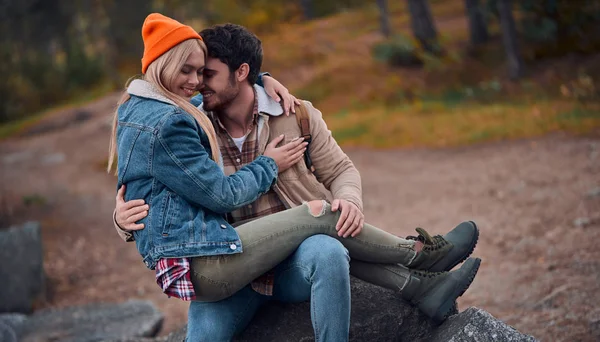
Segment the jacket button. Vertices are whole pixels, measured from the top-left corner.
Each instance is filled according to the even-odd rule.
[[[236,250],[237,248],[238,247],[234,244],[231,244],[230,247],[231,250]]]
[[[219,226],[223,229],[226,229],[227,228],[226,225],[222,224]]]

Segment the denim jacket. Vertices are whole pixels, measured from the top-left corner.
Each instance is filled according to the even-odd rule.
[[[134,232],[137,248],[148,268],[154,269],[159,259],[173,257],[187,257],[241,253],[243,247],[236,231],[223,219],[225,214],[239,207],[253,202],[276,182],[278,169],[273,159],[262,156],[230,176],[225,176],[219,165],[210,159],[211,152],[207,136],[193,117],[156,91],[150,83],[142,80],[134,80],[127,89],[132,97],[118,108],[117,144],[118,158],[118,188],[123,184],[127,185],[126,200],[143,198],[150,208],[147,217],[141,220],[146,228]]]

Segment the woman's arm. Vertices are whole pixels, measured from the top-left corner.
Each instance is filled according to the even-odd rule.
[[[295,114],[295,106],[300,104],[299,100],[289,93],[288,89],[281,84],[281,83],[271,76],[267,74],[262,74],[262,80],[263,86],[267,94],[277,102],[280,102],[286,116],[289,116],[290,111]],[[258,80],[261,80],[260,76]]]
[[[201,206],[218,213],[226,213],[256,200],[260,195],[268,190],[277,178],[278,167],[272,158],[261,156],[232,175],[226,177],[216,162],[210,159],[210,153],[201,143],[200,130],[195,121],[190,115],[184,112],[178,111],[167,118],[159,129],[154,151],[152,175],[158,180],[189,202]]]
[[[267,145],[264,155],[260,156],[230,176],[225,176],[221,168],[210,158],[210,154],[201,142],[200,129],[192,116],[179,110],[166,118],[157,133],[152,160],[153,168],[151,172],[154,177],[188,201],[204,207],[218,213],[227,213],[254,201],[261,195],[267,192],[276,179],[278,171],[284,171],[302,159],[306,146],[301,138],[279,147],[276,145],[283,140],[283,134]]]

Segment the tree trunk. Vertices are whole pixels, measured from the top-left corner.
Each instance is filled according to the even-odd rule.
[[[484,43],[488,41],[489,37],[487,26],[480,4],[480,0],[465,0],[465,5],[469,23],[471,45],[478,45]]]
[[[312,0],[300,0],[301,7],[303,12],[304,19],[307,20],[312,20],[314,17],[312,2]]]
[[[522,76],[524,71],[524,67],[518,46],[516,27],[512,11],[512,0],[498,0],[497,4],[500,18],[503,42],[506,52],[508,61],[509,75],[511,79],[516,79]]]
[[[386,37],[389,37],[391,34],[391,30],[390,26],[388,8],[387,4],[387,0],[377,0],[377,4],[379,8],[380,16],[381,30],[382,34]]]
[[[427,0],[408,0],[408,5],[410,14],[412,31],[414,36],[420,43],[424,50],[436,54],[440,52],[437,42],[437,32],[434,25],[429,5]]]

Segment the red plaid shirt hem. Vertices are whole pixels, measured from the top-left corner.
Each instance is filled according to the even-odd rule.
[[[164,293],[170,297],[175,297],[187,301],[195,300],[196,298],[195,292],[191,281],[190,266],[190,262],[188,258],[165,258],[160,259],[156,267],[156,279],[157,283],[162,289]]]

